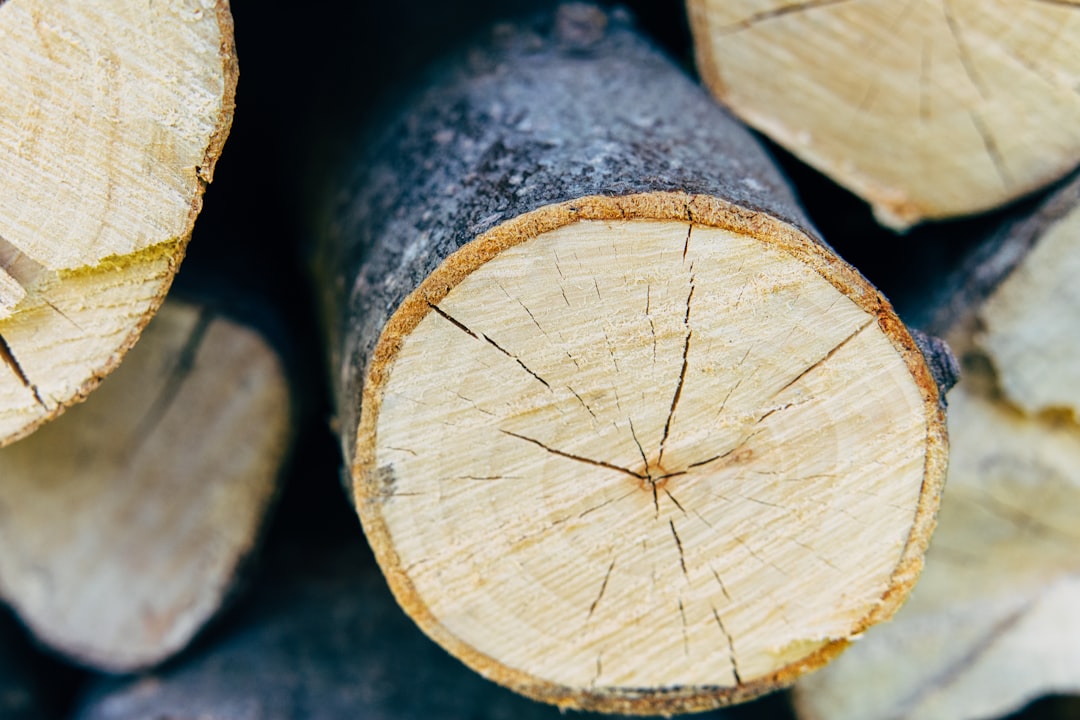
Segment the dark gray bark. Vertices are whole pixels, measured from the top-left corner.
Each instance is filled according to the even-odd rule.
[[[633,30],[629,18],[619,10],[608,14],[592,6],[570,5],[549,16],[494,27],[476,44],[437,67],[378,137],[366,144],[353,166],[360,169],[334,193],[320,230],[321,303],[330,338],[332,376],[346,457],[351,459],[364,371],[382,327],[404,298],[453,251],[501,223],[541,207],[595,195],[616,196],[665,191],[720,198],[750,211],[762,212],[806,230],[809,226],[785,182],[754,138],[713,101],[681,69]]]

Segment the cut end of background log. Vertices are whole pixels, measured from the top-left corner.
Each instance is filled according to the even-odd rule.
[[[126,361],[89,400],[30,437],[0,451],[0,593],[43,643],[81,664],[114,672],[135,670],[157,664],[183,648],[218,609],[232,589],[239,566],[254,549],[288,455],[293,431],[288,386],[278,354],[254,331],[222,317],[208,307],[171,300],[164,305]]]
[[[828,661],[869,625],[890,616],[915,581],[932,524],[947,452],[939,389],[915,343],[877,291],[810,233],[775,171],[749,136],[616,15],[573,4],[547,20],[495,28],[491,43],[472,48],[463,63],[449,63],[372,149],[330,229],[323,257],[329,317],[337,319],[339,405],[361,520],[397,599],[428,634],[477,671],[532,697],[562,706],[637,714],[700,710],[761,695]]]
[[[1080,162],[1080,6],[1071,2],[1013,0],[990,3],[956,0],[875,3],[834,0],[777,3],[770,0],[689,0],[688,7],[700,72],[714,94],[748,122],[793,153],[870,202],[882,224],[903,230],[922,220],[969,214],[997,207],[1059,179]]]
[[[116,365],[160,303],[178,267],[231,122],[237,73],[231,18],[226,0],[170,3],[124,1],[100,5],[66,1],[10,0],[0,4],[0,45],[4,58],[0,71],[0,211],[0,446],[20,438],[83,397]]]

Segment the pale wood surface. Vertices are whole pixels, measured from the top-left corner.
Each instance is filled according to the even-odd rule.
[[[714,94],[750,123],[802,159],[869,201],[882,222],[901,229],[921,220],[963,215],[996,207],[1059,178],[1080,162],[1080,4],[1066,0],[833,0],[687,0],[699,68]]]
[[[0,96],[0,295],[0,446],[22,436],[89,392],[119,360],[162,299],[176,271],[231,122],[237,70],[232,45],[232,25],[226,0],[86,3],[66,0],[10,0],[0,5]]]
[[[1080,325],[1071,286],[1078,253],[1077,201],[1080,181],[1063,188],[1030,218],[1010,225],[1008,234],[992,240],[955,294],[969,306],[953,305],[943,315],[955,325],[949,341],[967,356],[962,381],[949,395],[950,466],[938,524],[921,581],[892,622],[873,629],[833,665],[799,683],[796,694],[803,718],[837,720],[877,717],[911,720],[969,720],[1002,717],[1043,694],[1080,693],[1080,579],[1080,526],[1080,429],[1075,414],[1077,352],[1073,350]]]
[[[257,333],[197,305],[171,301],[162,308],[122,367],[90,399],[26,440],[0,450],[0,592],[42,642],[80,663],[112,671],[126,671],[158,663],[182,648],[218,609],[231,588],[239,565],[254,547],[289,449],[292,429],[286,376],[276,354]]]
[[[522,673],[570,687],[727,686],[755,683],[833,641],[847,639],[882,602],[906,547],[927,461],[924,401],[905,361],[872,316],[806,265],[752,237],[686,223],[582,221],[505,251],[468,276],[405,338],[384,386],[374,438],[372,491],[399,565],[428,609],[456,639]]]
[[[891,615],[918,575],[944,469],[945,437],[939,390],[919,350],[881,295],[814,236],[773,166],[751,138],[677,68],[634,33],[622,15],[577,5],[536,21],[499,26],[462,54],[442,62],[380,134],[366,139],[351,178],[330,193],[319,262],[342,439],[364,528],[398,601],[429,635],[482,675],[559,706],[643,714],[699,710],[760,695],[829,660],[868,625]]]
[[[978,315],[982,329],[974,339],[975,345],[984,351],[997,371],[997,378],[1007,399],[1029,414],[1056,409],[1065,411],[1075,417],[1080,416],[1080,318],[1080,295],[1075,282],[1080,275],[1080,253],[1075,249],[1080,238],[1080,204],[1067,215],[1050,228],[1016,271],[1012,273],[990,297]]]
[[[969,720],[1002,717],[1044,693],[1080,693],[1080,617],[1080,581],[1077,577],[1080,535],[1076,522],[1080,499],[1080,428],[1071,423],[1028,418],[967,388],[966,380],[950,394],[949,418],[951,453],[949,477],[936,532],[920,582],[892,622],[873,628],[835,663],[796,685],[801,717],[825,720],[852,720],[873,717],[919,720]]]

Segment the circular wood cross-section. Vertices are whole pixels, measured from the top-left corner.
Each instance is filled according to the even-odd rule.
[[[82,2],[75,0],[0,0],[0,231],[0,447],[18,440],[86,397],[121,360],[160,305],[178,269],[232,121],[238,72],[233,44],[233,24],[227,0],[206,0]]]
[[[861,278],[789,226],[759,219],[767,230],[753,234],[677,220],[581,220],[505,243],[505,228],[473,242],[448,259],[399,309],[381,339],[369,376],[357,448],[360,513],[397,597],[428,633],[477,670],[535,697],[564,705],[627,712],[668,712],[708,707],[759,694],[830,658],[870,623],[888,615],[913,581],[930,522],[928,499],[940,485],[944,444],[936,389],[905,331]]]
[[[1080,3],[1061,0],[690,0],[688,7],[700,72],[713,93],[746,121],[804,160],[871,203],[880,221],[902,230],[925,219],[942,219],[996,208],[1065,176],[1080,160]]]

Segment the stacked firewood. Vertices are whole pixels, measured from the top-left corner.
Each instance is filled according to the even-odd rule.
[[[1080,693],[1077,556],[1080,545],[1080,298],[1071,288],[1080,244],[1080,7],[1070,2],[714,2],[637,2],[625,7],[526,0],[403,7],[323,1],[310,9],[210,0],[140,3],[0,1],[0,88],[0,481],[0,653],[0,715],[17,719],[551,717],[564,710],[647,716],[706,711],[730,718],[996,718],[1045,696]],[[1033,704],[1026,717],[1078,717],[1074,701],[1057,697]]]

